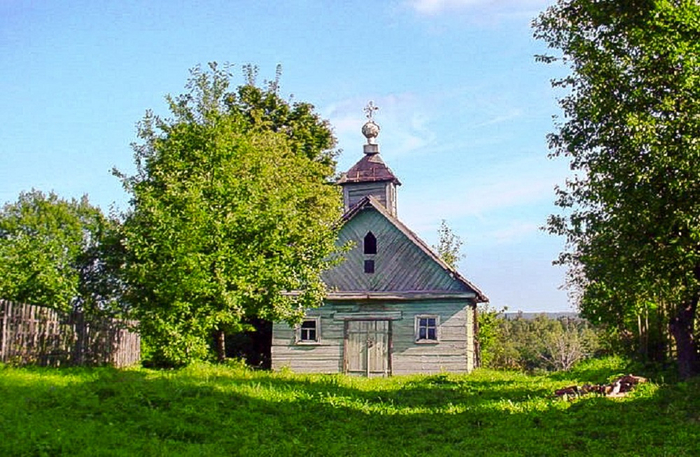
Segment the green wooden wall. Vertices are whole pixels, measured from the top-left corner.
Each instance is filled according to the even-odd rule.
[[[392,331],[391,363],[393,374],[454,372],[458,373],[469,372],[474,368],[473,307],[465,300],[423,300],[413,302],[399,302],[329,303],[320,308],[309,310],[307,316],[321,316],[319,343],[314,345],[300,345],[295,343],[295,330],[284,323],[274,323],[272,347],[272,369],[287,367],[296,372],[343,373],[344,327],[346,319],[383,319],[391,319]],[[416,343],[415,338],[415,315],[438,314],[440,321],[438,344]]]
[[[329,290],[353,292],[367,291],[386,292],[424,292],[443,291],[456,292],[469,290],[464,284],[454,278],[423,251],[405,234],[380,213],[371,207],[366,207],[345,224],[339,233],[339,244],[352,243],[352,249],[344,254],[345,260],[339,265],[324,274],[323,278]],[[377,239],[377,255],[363,255],[363,239],[370,230]],[[371,274],[364,273],[364,262],[367,258],[375,261],[375,273]]]

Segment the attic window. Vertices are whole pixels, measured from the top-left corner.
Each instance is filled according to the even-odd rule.
[[[372,232],[368,232],[364,239],[364,254],[377,254],[377,242],[376,238]]]
[[[364,263],[364,269],[365,273],[372,274],[375,272],[375,264],[374,260],[365,260]]]

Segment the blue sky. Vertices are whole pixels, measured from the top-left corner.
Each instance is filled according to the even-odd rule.
[[[560,311],[572,309],[561,286],[565,270],[550,265],[562,247],[562,241],[539,230],[548,215],[555,211],[553,187],[569,174],[566,161],[547,159],[546,134],[553,129],[552,116],[560,113],[549,82],[562,69],[535,63],[533,56],[545,49],[532,39],[531,20],[552,1],[546,0],[224,1],[123,1],[117,2],[0,0],[0,158],[0,202],[15,201],[20,191],[35,188],[74,198],[86,193],[95,205],[125,209],[129,198],[109,171],[114,166],[124,171],[133,170],[131,144],[135,139],[135,125],[148,108],[167,116],[164,95],[182,93],[191,67],[213,61],[232,63],[239,82],[241,64],[258,64],[261,80],[274,78],[276,64],[282,64],[282,94],[313,103],[320,114],[331,121],[343,152],[339,159],[339,171],[346,170],[362,156],[364,107],[371,99],[380,108],[374,118],[382,129],[378,140],[383,158],[403,183],[399,191],[399,217],[430,244],[435,244],[441,218],[464,240],[466,257],[459,269],[488,295],[496,308],[508,307],[510,311]]]

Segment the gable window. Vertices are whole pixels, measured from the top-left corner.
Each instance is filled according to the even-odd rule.
[[[364,263],[364,269],[365,273],[372,274],[375,272],[375,264],[374,260],[365,260]]]
[[[377,254],[377,242],[376,238],[370,230],[364,238],[364,254]]]
[[[417,315],[415,318],[415,341],[418,343],[437,343],[439,340],[438,327],[439,329],[439,316],[435,315]]]
[[[296,342],[299,344],[316,344],[320,342],[320,317],[305,318],[296,330]]]

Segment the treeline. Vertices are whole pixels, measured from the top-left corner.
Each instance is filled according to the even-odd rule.
[[[576,317],[566,317],[552,318],[543,313],[532,319],[526,318],[521,314],[509,319],[503,314],[487,307],[479,311],[479,340],[481,347],[481,360],[482,366],[491,368],[530,371],[553,371],[568,370],[580,361],[607,351],[605,333],[602,329],[596,329],[586,320]]]

